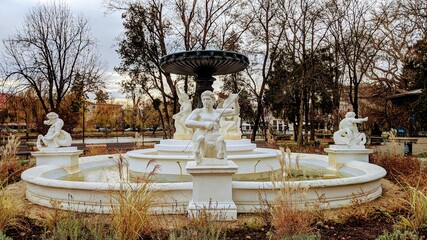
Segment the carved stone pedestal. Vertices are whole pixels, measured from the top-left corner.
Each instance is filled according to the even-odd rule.
[[[193,181],[193,188],[192,199],[189,203],[188,210],[188,214],[190,218],[198,218],[204,214],[208,214],[216,220],[224,221],[225,220],[233,220],[237,219],[237,208],[232,198],[232,175],[237,172],[238,166],[232,161],[221,160],[217,159],[208,161],[204,159],[198,166],[194,160],[187,163],[186,169],[189,174],[191,174]]]
[[[84,152],[81,150],[77,150],[77,147],[61,147],[56,149],[44,149],[38,152],[31,152],[32,156],[36,157],[36,166],[45,165],[55,165],[63,167],[69,174],[74,173],[80,171],[79,164],[79,156]]]
[[[374,151],[370,149],[366,149],[364,145],[352,147],[348,147],[347,145],[330,145],[331,146],[323,150],[328,154],[328,159],[329,164],[328,168],[332,170],[338,171],[341,166],[346,162],[355,160],[369,163],[369,154]]]

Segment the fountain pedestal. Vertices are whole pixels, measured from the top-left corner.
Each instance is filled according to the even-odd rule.
[[[332,170],[338,171],[341,166],[345,163],[349,161],[353,161],[354,160],[369,163],[369,154],[374,152],[370,149],[366,149],[364,145],[350,147],[346,145],[330,145],[330,147],[323,150],[328,154],[328,168]]]
[[[190,218],[197,218],[206,214],[210,214],[215,220],[233,220],[237,219],[237,208],[232,198],[232,175],[237,172],[238,166],[232,161],[216,159],[203,160],[199,165],[194,161],[187,162],[186,171],[192,176],[193,182],[193,186],[192,199],[189,203],[188,208],[188,213]]]
[[[63,167],[69,174],[74,173],[80,171],[79,164],[79,156],[84,152],[81,150],[77,150],[77,147],[59,147],[61,148],[45,149],[41,150],[43,151],[35,152],[30,153],[36,158],[36,166],[45,165],[55,165]]]

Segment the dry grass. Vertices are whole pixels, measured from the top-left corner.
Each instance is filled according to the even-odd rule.
[[[311,144],[310,145],[298,146],[295,142],[289,141],[288,141],[280,144],[277,144],[280,146],[284,148],[288,148],[293,152],[303,153],[310,154],[319,154],[323,155],[326,154],[323,147],[321,146],[315,146]]]
[[[227,225],[227,223],[220,220],[217,220],[218,216],[214,216],[207,211],[201,211],[198,216],[198,218],[194,218],[188,221],[185,227],[175,228],[169,235],[169,240],[217,240],[226,238],[225,230]]]
[[[401,216],[401,220],[398,225],[401,226],[405,229],[413,230],[417,231],[418,229],[427,227],[427,198],[426,191],[412,186],[408,186],[405,190],[405,202],[408,207],[408,216]]]
[[[40,239],[52,240],[57,239],[84,240],[114,240],[114,234],[109,226],[110,225],[107,216],[89,213],[85,213],[66,211],[55,208],[54,210],[42,215],[42,224],[46,230]],[[53,206],[60,204],[58,203],[52,202]]]
[[[386,178],[396,183],[403,183],[407,184],[411,186],[416,186],[422,188],[427,187],[427,174],[421,166],[420,162],[417,158],[410,156],[405,156],[394,153],[385,153],[375,152],[370,155],[370,163],[378,165],[384,168],[387,172]]]
[[[272,218],[271,219],[271,224],[275,230],[274,237],[280,239],[281,236],[302,236],[312,234],[313,230],[312,225],[316,219],[309,209],[304,209],[303,211],[306,201],[303,196],[307,189],[296,186],[291,186],[284,182],[283,185],[280,189],[280,194],[270,209]]]
[[[293,168],[299,169],[299,160],[298,155],[293,161],[291,157],[291,151],[288,147],[285,152],[284,148],[280,148],[282,154],[278,158],[281,168],[281,174],[278,176],[272,176],[272,181],[274,186],[279,189],[274,204],[268,205],[271,216],[271,224],[274,228],[275,232],[273,237],[279,239],[283,236],[303,236],[311,234],[313,230],[312,224],[313,224],[316,218],[312,213],[317,211],[310,211],[306,203],[305,194],[308,189],[297,185],[292,185],[286,181],[294,179],[291,173]]]
[[[88,150],[85,154],[86,156],[103,155],[108,153],[107,147],[104,143],[103,145],[89,145],[87,146]]]
[[[149,220],[149,209],[154,196],[154,192],[150,187],[150,183],[151,179],[158,169],[158,165],[155,166],[152,171],[138,178],[139,180],[136,186],[128,182],[127,170],[127,164],[123,156],[124,155],[118,155],[117,164],[120,177],[120,187],[118,193],[113,196],[113,202],[114,206],[112,214],[112,225],[116,233],[116,239],[127,240],[140,238],[145,235],[149,234],[152,230],[152,227]],[[147,169],[152,164],[156,163],[153,161],[147,165]]]
[[[0,147],[0,155],[1,153],[0,162],[0,187],[5,186],[9,184],[20,180],[20,174],[29,166],[25,166],[19,162],[17,155],[18,148],[20,144],[20,138],[14,135],[10,135],[7,139],[7,144]]]
[[[23,205],[22,200],[18,200],[14,198],[13,193],[0,188],[0,232],[4,232],[6,230],[10,228],[22,228],[20,219],[22,219],[23,215]]]

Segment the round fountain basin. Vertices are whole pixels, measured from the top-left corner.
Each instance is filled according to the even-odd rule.
[[[370,201],[380,196],[382,192],[381,179],[386,173],[384,169],[372,164],[356,161],[349,161],[340,168],[339,172],[346,177],[334,179],[291,181],[283,182],[261,181],[232,181],[232,196],[238,212],[243,213],[258,211],[264,205],[260,203],[259,197],[272,204],[279,195],[279,189],[285,184],[292,186],[297,186],[304,190],[300,196],[295,196],[295,200],[304,195],[304,202],[308,204],[317,204],[323,208],[332,208],[350,205],[355,202],[363,202]],[[113,167],[117,156],[109,155],[85,157],[79,159],[81,172],[92,170],[91,174],[83,181],[70,181],[62,180],[68,173],[61,167],[52,165],[42,165],[24,171],[22,178],[26,183],[27,188],[26,195],[30,202],[49,207],[55,204],[64,209],[76,211],[87,211],[105,213],[109,212],[116,204],[114,199],[120,188],[120,184],[117,180],[117,174],[106,173],[105,169]],[[192,196],[192,182],[173,182],[169,183],[151,183],[151,187],[155,192],[155,199],[151,211],[158,213],[185,213]],[[298,154],[301,166],[311,166],[325,169],[328,165],[327,156],[308,154]],[[256,166],[260,172],[276,171],[278,168],[270,169],[269,160],[265,160],[268,164]],[[165,170],[168,163],[158,158],[157,163],[164,169],[163,174],[174,174]],[[270,150],[256,149],[260,155],[271,154]],[[245,163],[243,156],[236,158],[236,162],[240,170],[239,158]],[[129,183],[129,187],[138,188],[138,183]],[[247,166],[252,165],[252,172],[254,161]],[[293,153],[292,158],[298,156]],[[176,163],[174,168],[179,168]],[[185,165],[181,166],[185,169]]]

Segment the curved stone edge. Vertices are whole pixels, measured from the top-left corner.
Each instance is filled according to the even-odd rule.
[[[112,190],[118,189],[118,184],[74,182],[69,182],[44,178],[43,175],[50,171],[57,170],[61,167],[50,165],[45,165],[26,170],[22,175],[27,187],[26,193],[28,200],[36,204],[52,208],[52,203],[56,202],[61,209],[85,212],[110,213],[115,204]],[[304,194],[309,205],[317,205],[322,208],[334,208],[351,205],[355,202],[365,202],[372,201],[382,194],[381,179],[387,173],[381,167],[367,163],[354,161],[346,163],[345,167],[361,169],[365,172],[364,176],[348,177],[345,182],[336,179],[312,181],[289,182],[291,185],[306,186],[311,190]],[[192,194],[192,182],[185,183],[161,183],[151,184],[156,193],[156,202],[151,209],[151,213],[162,213],[166,214],[185,213]],[[262,207],[259,201],[259,192],[265,197],[267,202],[274,203],[280,184],[273,185],[269,182],[241,182],[233,181],[233,197],[239,213],[258,212]],[[98,158],[86,159],[82,158],[81,165],[83,169],[90,165],[103,164],[104,160]],[[325,156],[314,155],[313,158],[321,158]],[[300,157],[309,157],[306,153]]]

